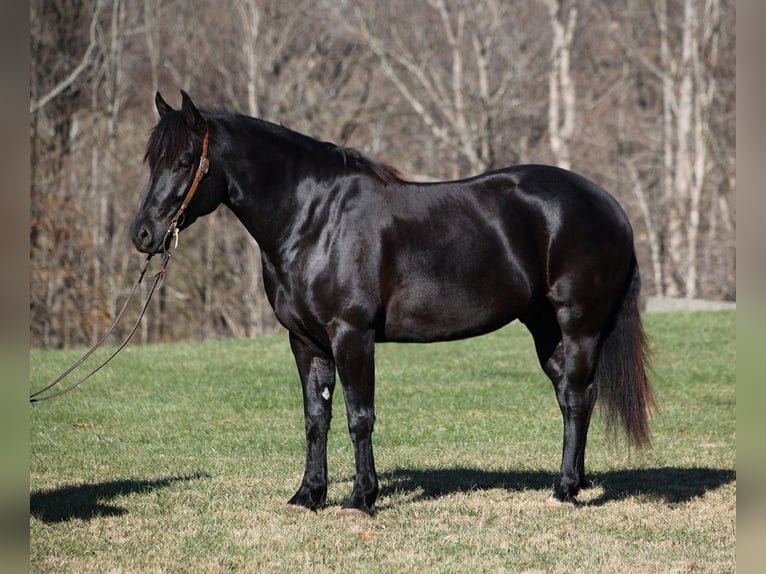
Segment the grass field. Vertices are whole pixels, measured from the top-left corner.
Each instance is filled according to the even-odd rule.
[[[735,363],[735,314],[731,312],[649,314],[644,321],[654,347],[655,389],[661,411],[653,417],[653,449],[628,451],[624,442],[608,443],[599,418],[592,424],[586,467],[597,486],[583,493],[579,507],[551,507],[545,504],[560,461],[562,424],[551,386],[538,367],[529,334],[518,324],[482,338],[437,345],[381,345],[377,347],[376,461],[382,489],[375,518],[340,518],[335,509],[351,490],[354,454],[346,431],[341,392],[336,394],[334,426],[328,449],[331,482],[327,508],[307,514],[286,511],[285,503],[299,485],[305,457],[300,387],[285,336],[262,339],[132,347],[72,395],[31,407],[30,561],[32,572],[735,572]],[[32,352],[32,379],[37,387],[77,357],[77,352]]]

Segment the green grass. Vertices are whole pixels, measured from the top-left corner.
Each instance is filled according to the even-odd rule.
[[[653,449],[628,451],[624,442],[608,443],[600,419],[593,420],[586,466],[597,487],[584,492],[578,508],[553,508],[545,504],[560,460],[562,427],[551,386],[537,365],[531,339],[523,327],[513,325],[483,338],[437,345],[380,345],[377,349],[376,462],[382,486],[378,514],[372,519],[343,519],[334,510],[352,489],[353,453],[346,429],[341,393],[336,394],[334,427],[327,450],[331,477],[328,508],[309,514],[286,512],[284,504],[299,484],[305,459],[300,387],[285,337],[130,348],[73,394],[31,408],[31,566],[33,572],[474,572],[478,571],[727,572],[735,571],[735,315],[731,312],[654,314],[644,317],[654,348],[655,388],[661,411],[653,418]],[[77,352],[33,352],[30,360],[34,387],[60,371]]]

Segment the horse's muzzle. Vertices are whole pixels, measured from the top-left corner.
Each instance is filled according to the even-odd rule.
[[[157,252],[161,247],[162,239],[166,234],[160,231],[145,221],[140,221],[137,219],[132,225],[130,231],[131,239],[138,251],[149,254]]]

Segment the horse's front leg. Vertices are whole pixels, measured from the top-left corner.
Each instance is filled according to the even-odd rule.
[[[287,504],[315,510],[325,503],[328,480],[326,447],[328,433],[330,428],[332,396],[335,384],[335,363],[305,343],[298,337],[291,333],[290,338],[291,348],[295,358],[302,384],[307,446],[306,463],[304,475],[300,488]]]
[[[353,489],[349,498],[342,504],[342,508],[349,511],[360,511],[371,516],[375,511],[375,503],[378,493],[378,481],[374,463],[372,437],[375,418],[374,409],[374,388],[375,384],[374,361],[374,332],[357,330],[343,324],[336,329],[332,337],[332,347],[345,398],[349,432],[354,447],[356,472]]]

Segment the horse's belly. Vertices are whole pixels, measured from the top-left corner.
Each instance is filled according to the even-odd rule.
[[[400,342],[430,342],[451,340],[480,335],[497,329],[517,318],[528,302],[529,296],[524,287],[509,280],[499,281],[486,277],[467,278],[460,282],[453,280],[420,280],[404,284],[392,294],[386,305],[385,322],[381,340]]]

